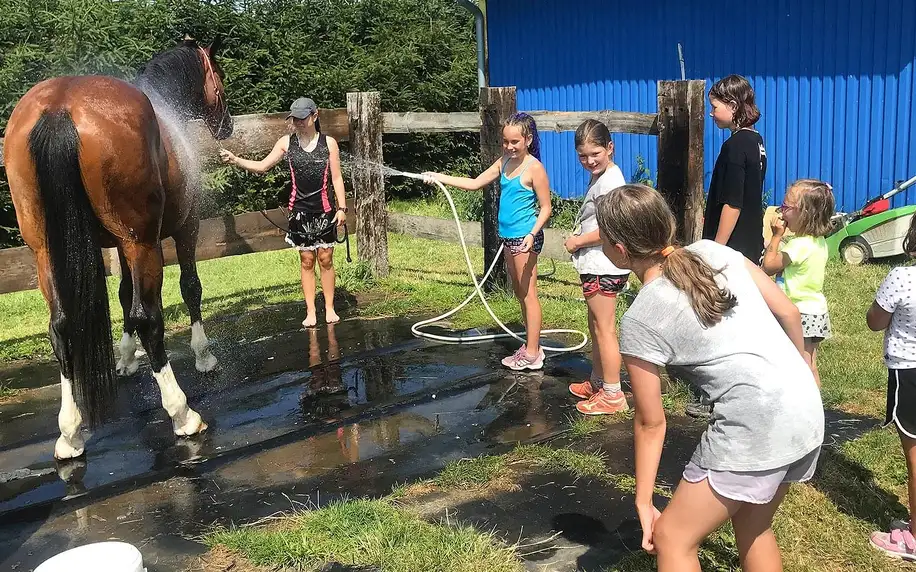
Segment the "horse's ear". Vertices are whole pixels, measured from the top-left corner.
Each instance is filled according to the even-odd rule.
[[[207,49],[208,52],[211,58],[215,58],[222,46],[222,35],[217,35],[214,39],[210,46]]]

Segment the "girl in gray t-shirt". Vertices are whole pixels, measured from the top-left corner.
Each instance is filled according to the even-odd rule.
[[[813,475],[824,433],[824,411],[805,353],[799,311],[775,283],[737,252],[707,239],[684,248],[675,249],[675,219],[660,193],[642,185],[626,185],[610,192],[598,202],[598,220],[605,254],[617,267],[630,269],[644,286],[620,322],[620,347],[632,386],[635,404],[636,504],[643,530],[643,548],[657,553],[659,572],[699,568],[697,549],[702,541],[729,518],[733,524],[744,569],[779,569],[780,553],[769,525],[791,482],[807,481]],[[665,434],[665,415],[662,407],[660,369],[664,367],[698,388],[712,407],[711,419],[673,497],[662,515],[653,507],[652,497]]]

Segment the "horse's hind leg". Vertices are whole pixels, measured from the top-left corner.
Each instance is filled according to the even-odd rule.
[[[59,363],[61,388],[61,405],[58,417],[58,423],[61,434],[55,445],[55,459],[67,459],[79,457],[83,454],[85,442],[81,434],[82,417],[74,399],[72,383],[72,360],[64,334],[67,323],[66,317],[60,306],[53,284],[47,251],[36,251],[39,287],[47,303],[50,312],[49,335],[54,353]]]
[[[196,260],[196,250],[199,227],[199,220],[196,214],[192,213],[184,227],[173,235],[175,242],[176,252],[180,267],[180,286],[182,295],[189,312],[191,323],[191,346],[195,354],[195,361],[196,369],[200,372],[210,372],[217,366],[217,358],[210,352],[208,339],[203,328],[201,310],[202,288],[197,269]]]
[[[176,435],[190,435],[203,431],[207,427],[197,412],[188,407],[186,395],[178,384],[167,357],[164,345],[164,326],[161,303],[161,292],[163,276],[162,257],[158,245],[149,245],[129,243],[122,246],[132,276],[133,295],[129,319],[135,326],[148,355],[154,376],[160,389],[162,405],[172,419],[173,429]]]
[[[121,281],[119,288],[119,298],[122,308],[124,323],[123,331],[119,346],[120,357],[116,367],[117,374],[121,376],[131,376],[138,370],[139,362],[136,356],[137,343],[136,336],[136,326],[130,318],[130,312],[133,302],[133,288],[131,272],[126,260],[119,247],[118,251],[120,262]]]

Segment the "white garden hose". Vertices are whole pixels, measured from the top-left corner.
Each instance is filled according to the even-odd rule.
[[[444,194],[450,206],[456,225],[460,243],[474,288],[470,295],[458,306],[442,315],[415,323],[411,328],[411,332],[416,336],[437,341],[464,343],[482,342],[511,337],[525,344],[525,338],[521,337],[525,332],[513,332],[498,318],[488,304],[481,288],[486,282],[500,258],[505,246],[501,245],[493,261],[480,282],[478,283],[470,258],[457,211],[450,193],[440,181],[434,182]],[[422,331],[421,328],[444,320],[456,313],[469,303],[475,296],[479,298],[489,314],[505,333],[501,334],[495,334],[452,336],[438,335]],[[582,337],[582,341],[574,346],[561,346],[555,347],[541,344],[544,350],[556,352],[571,352],[578,351],[588,343],[588,336],[583,332],[571,329],[543,329],[540,334],[574,334]],[[425,180],[424,176],[412,173],[399,172],[395,173],[405,177],[421,180]]]

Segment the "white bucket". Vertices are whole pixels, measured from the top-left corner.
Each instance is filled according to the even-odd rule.
[[[142,555],[137,548],[130,544],[121,542],[99,542],[78,547],[59,554],[47,560],[37,567],[34,572],[145,572],[143,565]]]

